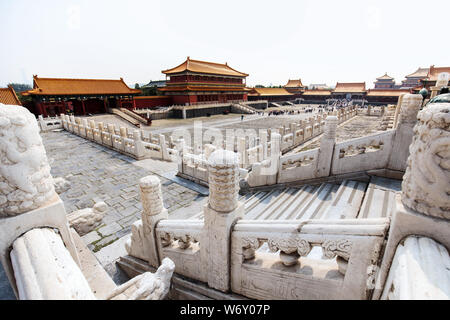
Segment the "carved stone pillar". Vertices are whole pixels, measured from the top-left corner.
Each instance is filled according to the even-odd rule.
[[[248,163],[246,147],[246,139],[243,137],[238,137],[237,140],[237,151],[239,155],[239,165],[241,168],[245,168],[246,167]]]
[[[157,248],[155,228],[157,223],[161,220],[169,218],[167,210],[163,205],[163,199],[161,189],[160,179],[152,174],[141,179],[139,183],[142,203],[143,208],[141,216],[141,220],[136,221],[132,227],[132,235],[125,245],[127,251],[129,255],[137,257],[146,261],[151,265],[156,267],[160,265],[160,263]]]
[[[162,159],[165,160],[170,160],[169,152],[168,152],[167,148],[165,135],[161,134],[159,136],[159,141],[161,149],[162,155]]]
[[[184,153],[185,143],[184,139],[180,139],[176,140],[177,159],[178,168],[178,172],[183,173],[183,157]]]
[[[403,171],[406,169],[406,162],[409,155],[409,149],[414,133],[413,128],[417,121],[417,112],[419,111],[422,101],[422,96],[418,94],[406,94],[403,98],[398,117],[398,122],[393,141],[393,148],[394,152],[391,153],[388,165],[388,169]]]
[[[135,143],[135,155],[137,159],[141,159],[145,156],[144,155],[145,150],[144,145],[141,139],[141,132],[138,130],[134,130],[133,133],[133,139]]]
[[[268,135],[266,130],[260,130],[259,134],[261,147],[258,161],[262,161],[267,158],[267,139]]]
[[[450,104],[430,104],[418,113],[418,121],[414,129],[414,136],[410,148],[410,154],[402,185],[402,194],[397,196],[395,212],[394,211],[389,234],[388,241],[380,270],[374,295],[375,300],[379,298],[394,255],[397,247],[402,240],[411,235],[428,237],[440,243],[450,251],[450,152]]]
[[[318,157],[316,172],[316,177],[320,177],[329,176],[331,168],[331,163],[334,150],[336,130],[338,123],[338,118],[335,116],[328,116],[325,121],[325,124],[323,136],[321,139]]]
[[[127,131],[125,127],[120,127],[120,136],[124,138],[127,138]]]
[[[39,132],[38,124],[34,116],[26,108],[19,106],[10,106],[0,109],[0,169],[0,260],[17,296],[17,290],[9,254],[10,247],[17,238],[33,228],[50,227],[58,229],[63,240],[76,263],[80,262],[69,229],[63,203],[54,190],[53,180],[44,147]]]
[[[205,268],[208,273],[208,285],[213,288],[225,292],[229,290],[230,286],[230,248],[231,230],[236,221],[244,216],[244,205],[238,201],[239,181],[239,166],[237,154],[230,151],[222,150],[218,150],[213,152],[208,161],[209,185],[209,201],[204,208],[205,242],[204,250],[206,250],[205,254],[208,258],[208,266]]]

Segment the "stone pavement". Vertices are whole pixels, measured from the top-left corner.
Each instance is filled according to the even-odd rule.
[[[194,191],[161,176],[167,166],[167,171],[175,170],[176,163],[157,161],[141,163],[129,157],[64,131],[56,132],[41,133],[49,160],[53,177],[62,177],[69,181],[71,185],[70,189],[60,194],[68,213],[77,210],[92,207],[96,201],[105,201],[109,206],[108,211],[103,220],[103,224],[95,230],[82,237],[85,242],[94,253],[111,244],[131,232],[131,225],[141,217],[141,204],[138,184],[140,178],[152,174],[157,174],[161,180],[164,203],[169,212],[169,216],[173,212],[190,206],[192,202],[203,202],[205,197]]]
[[[372,116],[359,115],[355,117],[350,119],[339,125],[336,131],[336,143],[339,143],[348,140],[366,136],[374,134],[380,132],[382,117]],[[320,146],[320,141],[322,136],[321,135],[316,138],[308,142],[289,152],[288,154],[291,154],[317,148]]]
[[[9,281],[3,268],[1,264],[0,265],[0,300],[14,300],[16,299],[13,291],[9,283]]]

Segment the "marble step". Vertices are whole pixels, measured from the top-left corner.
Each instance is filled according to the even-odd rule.
[[[245,219],[251,219],[249,220],[256,219],[260,215],[262,211],[266,210],[267,205],[268,206],[270,207],[274,205],[274,203],[278,201],[280,195],[284,194],[284,193],[286,189],[276,189],[266,193],[266,195],[262,196],[260,200],[257,202],[255,206],[249,207],[249,210],[246,210]]]
[[[339,185],[333,184],[322,184],[320,187],[307,204],[297,212],[294,212],[295,216],[293,218],[296,220],[319,219],[325,210],[328,208],[332,201],[334,195],[337,191],[339,189]]]
[[[401,192],[401,181],[379,177],[372,177],[365,194],[363,202],[359,213],[357,219],[390,217],[395,206],[395,197],[397,193]]]
[[[342,219],[360,219],[389,217],[395,205],[395,194],[401,191],[401,181],[373,176],[369,183],[351,180],[345,180],[340,184],[324,183],[318,186],[305,185],[299,188],[274,189],[268,192],[259,192],[247,194],[238,199],[245,204],[245,219],[250,220],[296,220],[303,221],[309,219],[325,219],[329,220]],[[201,212],[191,218],[195,219],[203,219],[203,213]]]
[[[361,182],[350,180],[344,180],[341,184],[331,204],[321,217],[321,219],[352,219],[357,217],[360,208],[362,203],[367,185],[367,182]]]

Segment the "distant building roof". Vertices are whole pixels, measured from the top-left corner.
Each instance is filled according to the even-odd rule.
[[[137,94],[141,92],[140,90],[129,88],[122,79],[118,80],[92,79],[78,79],[56,78],[40,78],[37,76],[33,76],[33,89],[23,92],[23,95],[122,95]]]
[[[265,96],[282,96],[287,95],[285,96],[292,95],[294,94],[288,92],[286,89],[282,88],[252,88],[250,95]]]
[[[11,86],[6,87],[8,88],[0,88],[0,103],[2,103],[6,105],[22,105],[16,94],[14,90]]]
[[[287,84],[283,87],[291,88],[295,88],[304,87],[301,81],[301,79],[295,80],[293,80],[289,79]]]
[[[335,89],[332,91],[339,93],[357,93],[361,92],[362,93],[366,91],[365,84],[365,82],[345,83],[341,83],[337,82]]]
[[[425,78],[427,76],[429,69],[430,68],[418,68],[416,71],[404,77],[407,78],[414,77],[421,78]]]
[[[393,97],[402,95],[403,94],[408,93],[411,91],[408,89],[399,90],[393,89],[369,89],[367,92],[367,96],[393,96]]]
[[[310,90],[305,90],[302,95],[331,95],[332,90],[322,89],[308,89]]]
[[[323,83],[324,84],[312,84],[308,85],[308,88],[311,89],[324,89],[328,88],[327,84]]]
[[[434,65],[430,67],[428,73],[426,77],[426,80],[431,81],[437,81],[438,77],[439,74],[442,73],[447,72],[445,73],[450,73],[450,67],[434,67]]]
[[[141,88],[154,87],[162,87],[166,85],[166,80],[157,80],[155,81],[151,81],[148,83],[142,86]]]
[[[378,80],[394,80],[394,78],[387,75],[387,73],[386,73],[382,76],[375,79]]]
[[[248,76],[248,74],[240,72],[229,67],[227,63],[223,64],[216,63],[197,60],[193,60],[188,57],[183,63],[176,67],[171,69],[163,70],[162,73],[167,74],[171,74],[180,73],[185,71],[189,71],[199,73],[235,76],[244,77]]]

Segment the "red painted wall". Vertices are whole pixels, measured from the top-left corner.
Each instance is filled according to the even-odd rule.
[[[136,96],[138,97],[134,97],[135,105],[137,109],[142,108],[154,108],[158,106],[168,106],[173,104],[172,101],[172,97],[170,96]]]

